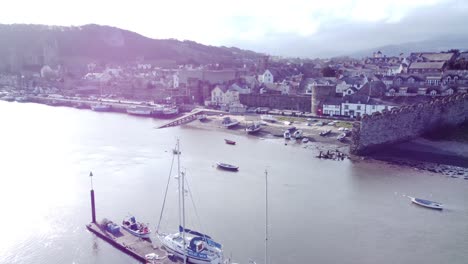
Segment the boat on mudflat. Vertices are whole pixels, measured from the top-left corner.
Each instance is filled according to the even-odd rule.
[[[346,136],[346,133],[341,133],[337,138],[338,141],[344,141]]]
[[[277,119],[272,115],[262,115],[260,116],[261,120],[273,123],[277,121]]]
[[[237,144],[235,143],[237,142],[228,139],[224,139],[226,144],[233,145]]]
[[[331,130],[330,129],[325,131],[320,132],[320,136],[326,136],[331,133]]]
[[[233,165],[230,164],[219,162],[218,161],[217,165],[219,168],[230,171],[238,171],[238,168],[240,167]]]
[[[443,205],[440,203],[423,199],[412,197],[410,197],[411,201],[416,204],[421,206],[424,207],[432,209],[441,210],[443,209]]]
[[[254,124],[247,126],[245,130],[246,130],[247,133],[255,133],[261,130],[261,128],[260,124],[256,123],[252,123]]]
[[[235,119],[230,119],[229,117],[225,117],[222,122],[222,125],[226,128],[230,128],[235,126],[239,124],[239,123],[240,122]]]
[[[151,231],[150,230],[147,225],[143,223],[137,222],[134,216],[129,216],[122,221],[122,225],[121,226],[130,233],[138,237],[145,238],[150,238]]]

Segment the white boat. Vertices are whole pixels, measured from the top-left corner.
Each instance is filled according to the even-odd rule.
[[[226,128],[231,128],[239,124],[239,123],[240,122],[235,119],[230,119],[229,117],[225,117],[222,122],[222,125]]]
[[[309,138],[308,137],[304,137],[302,140],[303,143],[308,143],[309,142]]]
[[[179,111],[177,107],[165,107],[162,111],[162,116],[167,118],[177,116],[175,115],[179,114]]]
[[[302,130],[296,130],[295,132],[294,130],[293,137],[296,139],[301,139],[303,137],[303,133]]]
[[[199,121],[204,121],[208,119],[206,114],[200,114],[202,115],[198,115],[198,117],[197,117]]]
[[[15,100],[15,97],[14,97],[10,95],[7,95],[0,98],[0,99],[6,101],[11,102]]]
[[[136,221],[135,217],[133,216],[129,216],[122,221],[122,225],[121,226],[130,233],[138,237],[145,238],[150,238],[151,231],[150,230],[147,225]]]
[[[261,128],[260,124],[256,123],[254,123],[251,125],[246,127],[246,129],[245,129],[247,133],[255,133],[261,130]]]
[[[106,112],[111,110],[111,106],[110,105],[102,104],[95,104],[97,105],[92,105],[91,108],[93,111],[102,112]]]
[[[322,136],[326,136],[331,133],[331,130],[327,130],[325,131],[321,131],[319,135]]]
[[[283,133],[283,137],[288,140],[291,139],[291,134],[289,130],[287,130]]]
[[[440,203],[423,199],[413,197],[409,197],[413,203],[414,203],[421,206],[432,209],[441,210],[443,209],[443,205]]]
[[[17,102],[28,102],[28,97],[26,96],[19,96],[21,97],[16,97],[15,100]]]
[[[260,116],[261,120],[274,123],[275,122],[278,120],[272,115],[262,115]]]
[[[220,162],[217,163],[218,168],[220,168],[224,170],[233,171],[238,171],[239,167],[234,165],[229,164]]]
[[[153,109],[149,107],[138,106],[134,106],[126,109],[127,113],[132,115],[143,116],[151,116],[152,114]]]
[[[346,135],[346,133],[341,133],[337,138],[338,141],[343,141],[345,139]]]
[[[163,212],[162,210],[159,223],[157,228],[158,232],[157,237],[159,239],[165,250],[190,263],[201,264],[220,264],[224,263],[224,259],[222,245],[214,240],[208,235],[186,228],[185,223],[185,195],[178,195],[179,203],[179,232],[168,234],[160,233],[159,230]],[[180,194],[181,190],[185,190],[185,173],[180,172],[180,159],[178,154],[177,159],[178,177],[178,189]],[[180,152],[179,142],[177,142],[176,150]],[[169,172],[169,177],[172,175]]]

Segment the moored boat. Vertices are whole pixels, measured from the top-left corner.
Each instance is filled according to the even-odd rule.
[[[157,228],[157,237],[166,251],[175,255],[188,263],[203,264],[220,264],[225,263],[223,253],[222,245],[207,235],[186,227],[185,214],[185,195],[178,195],[179,203],[179,232],[167,234],[160,232],[159,226],[160,227],[163,211],[161,211],[160,219]],[[180,171],[180,159],[177,159],[178,174],[178,189],[179,193],[185,192],[185,184],[189,185],[185,180],[185,173]],[[180,152],[179,142],[177,142],[176,150]],[[162,208],[163,208],[166,200],[165,198]],[[165,195],[167,195],[167,187],[166,191]]]
[[[152,114],[153,109],[149,107],[139,106],[133,106],[126,109],[126,112],[131,115],[144,116],[151,116]]]
[[[287,140],[291,139],[291,134],[289,130],[286,130],[283,134],[284,139],[288,139]]]
[[[138,237],[145,238],[149,238],[151,233],[150,229],[147,225],[136,221],[135,217],[133,216],[129,216],[122,221],[122,225],[121,226],[130,233]]]
[[[208,119],[206,114],[200,114],[202,115],[198,115],[198,117],[197,117],[199,121],[206,121]]]
[[[220,162],[218,162],[217,165],[219,168],[230,171],[238,171],[239,167],[234,165],[229,164]]]
[[[239,124],[239,123],[240,122],[235,119],[230,119],[229,117],[225,117],[222,122],[222,125],[226,128],[231,128]]]
[[[330,129],[325,131],[320,132],[320,136],[325,136],[331,133],[331,130]]]
[[[411,201],[416,204],[421,206],[424,207],[432,209],[441,210],[443,209],[443,205],[440,203],[423,199],[412,197],[410,197]]]
[[[228,139],[224,139],[226,144],[233,145],[237,144],[235,143],[237,142]]]
[[[1,97],[1,101],[2,100],[6,101],[11,102],[15,100],[15,97],[14,97],[10,95],[6,95],[6,96]]]
[[[302,140],[303,143],[308,143],[309,142],[309,138],[308,137],[304,137]]]
[[[260,116],[261,120],[274,123],[275,122],[278,120],[272,115],[262,115]]]
[[[346,133],[340,133],[342,134],[338,135],[337,140],[339,141],[343,141],[345,139],[346,135]]]
[[[177,116],[179,113],[179,109],[176,107],[165,107],[162,111],[162,117],[165,118],[169,118]]]
[[[296,130],[295,132],[294,130],[293,137],[296,139],[301,139],[303,137],[303,133],[302,130]]]
[[[260,124],[257,123],[253,123],[253,124],[246,127],[246,129],[245,129],[247,133],[255,133],[261,130],[261,128]]]
[[[111,110],[111,106],[110,105],[102,104],[95,104],[97,105],[92,105],[91,108],[93,111],[100,112],[106,112]]]

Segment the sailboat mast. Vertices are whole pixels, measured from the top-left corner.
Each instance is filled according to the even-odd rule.
[[[186,264],[187,259],[186,254],[186,248],[185,229],[185,188],[184,184],[185,180],[185,173],[181,173],[182,179],[182,216],[183,236],[183,240],[184,264]]]
[[[265,264],[268,264],[268,173],[266,169],[265,171],[265,198],[266,204],[265,223]]]
[[[182,228],[183,246],[183,250],[182,248],[183,254],[184,264],[188,263],[187,262],[186,251],[185,228],[185,203],[184,199],[185,195],[184,178],[184,173],[181,173],[180,168],[180,144],[178,139],[177,142],[177,147],[178,167],[178,171],[179,203],[179,223]]]
[[[178,187],[178,191],[179,197],[178,201],[179,219],[179,226],[182,226],[181,211],[181,196],[180,198],[181,192],[181,182],[180,163],[180,154],[179,156],[180,150],[179,143],[179,139],[177,139],[176,150],[177,159],[177,163]]]

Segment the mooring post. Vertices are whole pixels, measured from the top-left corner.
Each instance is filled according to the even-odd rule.
[[[91,171],[90,173],[91,185],[91,189],[90,193],[91,197],[91,201],[92,217],[92,223],[96,223],[96,219],[95,206],[95,200],[93,186],[92,179],[93,175]]]

